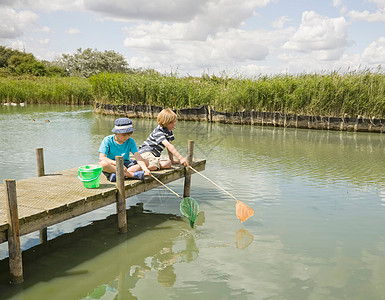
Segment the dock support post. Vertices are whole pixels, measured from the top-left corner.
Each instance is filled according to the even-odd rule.
[[[9,263],[10,269],[11,283],[16,284],[23,282],[22,251],[21,253],[20,240],[19,223],[17,202],[16,185],[16,181],[5,179],[4,183],[6,191],[6,197],[7,217],[9,225],[8,232]]]
[[[117,156],[115,157],[116,161],[116,181],[118,193],[117,191],[117,203],[118,225],[118,232],[121,233],[125,233],[127,232],[127,228],[126,205],[125,188],[124,179],[124,161],[122,156]]]
[[[36,148],[36,152],[37,170],[37,176],[40,177],[45,175],[44,165],[43,148]]]
[[[44,160],[43,152],[43,148],[36,148],[36,152],[37,170],[37,176],[40,177],[44,176],[45,175]],[[39,230],[40,243],[42,244],[48,241],[47,234],[47,228],[43,228]]]
[[[190,195],[191,177],[191,172],[189,168],[185,168],[185,175],[184,188],[184,192],[183,197],[189,197]],[[187,159],[188,164],[191,165],[193,158],[194,142],[193,140],[189,140],[188,142]]]

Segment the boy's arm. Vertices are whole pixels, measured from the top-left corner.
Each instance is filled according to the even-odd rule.
[[[134,155],[135,158],[137,162],[141,167],[142,169],[145,173],[145,175],[149,176],[151,174],[149,170],[146,165],[146,164],[143,159],[139,152],[135,152]]]
[[[169,141],[165,140],[161,142],[163,143],[163,144],[167,149],[168,150],[170,159],[172,163],[176,163],[175,162],[173,158],[173,154],[174,155],[178,158],[180,164],[182,164],[187,167],[189,166],[187,161],[176,149]]]
[[[100,152],[99,155],[99,159],[100,163],[102,161],[106,161],[110,163],[110,164],[115,166],[116,165],[116,161],[109,159],[105,153]]]

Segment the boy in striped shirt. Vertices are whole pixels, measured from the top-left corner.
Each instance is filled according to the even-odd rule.
[[[148,169],[153,170],[170,168],[172,164],[178,163],[188,167],[187,161],[176,149],[171,143],[175,138],[172,131],[175,127],[177,120],[177,115],[170,109],[164,109],[158,114],[157,121],[159,125],[153,130],[149,136],[143,143],[140,147],[139,150],[140,155],[149,162]],[[161,158],[161,153],[165,147],[168,151],[168,159]],[[174,159],[174,155],[178,159],[176,160]]]

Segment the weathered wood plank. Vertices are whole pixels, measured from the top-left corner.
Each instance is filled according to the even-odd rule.
[[[117,187],[115,183],[109,182],[104,175],[101,175],[99,188],[93,189],[88,189],[84,188],[83,184],[77,177],[78,167],[52,174],[45,174],[45,176],[25,179],[17,181],[17,191],[20,229],[20,235],[24,235],[58,223],[116,202]],[[161,185],[152,178],[146,178],[145,183],[138,180],[129,179],[125,180],[125,196],[128,197],[139,194]],[[185,176],[185,167],[178,165],[174,165],[169,169],[151,172],[164,183],[172,182]],[[7,220],[5,201],[5,191],[4,186],[0,186],[0,243],[7,241],[7,231],[9,226]],[[199,171],[204,170],[206,161],[201,159],[197,159],[193,161],[192,166]]]

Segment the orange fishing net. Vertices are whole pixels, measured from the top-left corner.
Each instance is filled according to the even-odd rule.
[[[236,210],[236,214],[238,218],[239,219],[240,219],[242,223],[245,221],[254,214],[254,210],[245,204],[238,200],[237,199]]]

